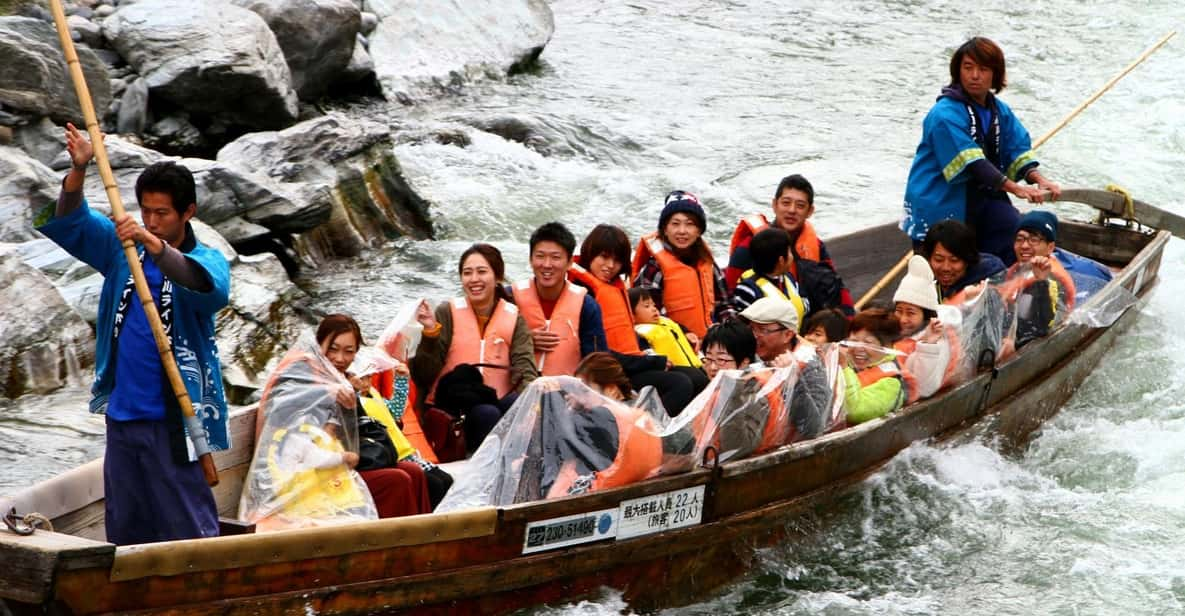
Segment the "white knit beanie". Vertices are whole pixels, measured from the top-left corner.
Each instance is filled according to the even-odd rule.
[[[933,311],[937,311],[939,305],[935,279],[926,259],[919,255],[914,255],[909,260],[907,272],[893,297],[893,303],[903,302],[915,305],[921,308]]]

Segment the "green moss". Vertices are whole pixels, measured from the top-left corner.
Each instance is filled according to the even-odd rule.
[[[44,5],[44,2],[35,2],[32,0],[0,0],[0,16],[11,15],[17,12],[18,9],[25,5],[36,3]]]

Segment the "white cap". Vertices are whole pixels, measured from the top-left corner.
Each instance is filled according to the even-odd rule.
[[[925,258],[919,255],[914,255],[909,259],[907,272],[893,297],[893,303],[904,302],[933,311],[937,311],[939,304],[935,280],[932,272]]]
[[[793,303],[784,299],[775,297],[763,297],[758,299],[738,315],[751,322],[763,324],[777,323],[790,330],[797,331],[798,325],[798,313]]]

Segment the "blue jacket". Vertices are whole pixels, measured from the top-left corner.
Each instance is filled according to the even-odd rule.
[[[946,219],[966,220],[967,188],[972,175],[967,168],[972,162],[988,158],[971,133],[971,123],[965,102],[959,98],[959,90],[947,89],[939,98],[924,120],[922,137],[910,170],[904,200],[904,217],[899,227],[915,241],[922,240],[930,226]],[[1010,179],[1017,182],[1036,162],[1028,132],[1004,102],[989,95],[989,104],[994,104],[999,114],[1000,134],[999,170]]]
[[[229,449],[228,416],[215,337],[215,316],[229,302],[230,266],[220,252],[195,241],[191,229],[187,229],[187,243],[181,247],[183,254],[203,268],[213,288],[208,292],[200,293],[175,284],[172,338],[173,353],[197,415],[202,420],[212,451]],[[113,342],[114,318],[122,291],[131,273],[112,221],[90,209],[85,199],[79,208],[60,218],[52,218],[54,205],[37,217],[50,219],[37,229],[73,256],[99,271],[104,277],[96,325],[96,374],[92,389],[91,413],[104,413],[114,385],[117,348]]]

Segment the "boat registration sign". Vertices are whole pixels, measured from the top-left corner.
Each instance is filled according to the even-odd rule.
[[[618,518],[618,509],[602,510],[543,520],[528,523],[524,540],[523,553],[526,554],[613,538],[617,536]]]
[[[626,539],[699,524],[702,520],[705,486],[701,485],[695,487],[663,493],[621,502],[617,512],[618,521],[617,539]]]

